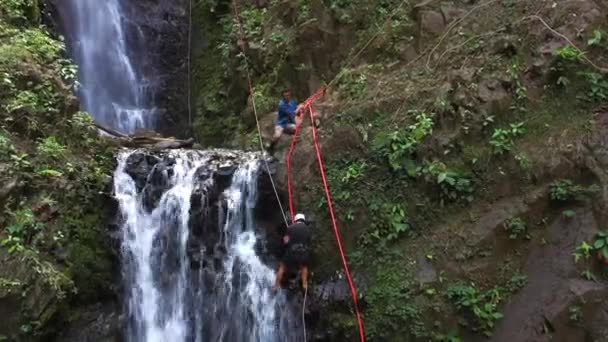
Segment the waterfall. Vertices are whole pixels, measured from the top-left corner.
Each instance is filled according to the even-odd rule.
[[[118,157],[118,164],[114,177],[114,191],[120,207],[123,239],[122,254],[127,318],[126,342],[277,342],[302,340],[298,311],[287,300],[284,292],[274,293],[271,288],[274,280],[274,271],[262,261],[256,247],[263,236],[256,221],[256,207],[260,204],[258,198],[259,155],[252,153],[240,153],[237,161],[234,153],[211,151],[171,151],[158,158],[142,157],[136,152],[123,152]],[[147,165],[145,179],[139,179],[131,169],[141,168]],[[134,159],[140,160],[140,164],[135,165]]]
[[[67,0],[60,2],[59,11],[67,33],[70,38],[72,55],[79,67],[80,95],[83,109],[91,114],[98,122],[126,133],[131,133],[140,128],[153,129],[156,123],[156,108],[151,108],[153,87],[148,86],[148,82],[144,76],[139,73],[132,62],[134,50],[142,50],[146,48],[142,43],[143,36],[135,26],[127,33],[121,0]]]

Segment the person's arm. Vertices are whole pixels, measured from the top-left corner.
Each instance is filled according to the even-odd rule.
[[[297,103],[293,102],[296,104],[296,107],[294,110],[291,110],[288,112],[288,116],[290,120],[290,122],[295,123],[296,123],[296,117],[299,117],[299,113],[298,110],[299,106],[297,106]],[[293,108],[291,103],[289,107]]]
[[[283,118],[287,116],[288,118],[289,114],[288,116],[286,105],[282,102],[280,102],[278,108],[278,120],[282,120]]]

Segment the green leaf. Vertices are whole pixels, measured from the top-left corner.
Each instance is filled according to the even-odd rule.
[[[601,251],[605,259],[606,257],[608,260],[608,245],[606,246],[604,246]]]
[[[396,232],[403,232],[407,231],[408,227],[408,225],[404,223],[394,223],[393,225],[395,229]]]
[[[602,32],[598,30],[595,30],[593,34],[593,37],[588,40],[588,46],[596,46],[600,44],[602,40],[603,36]]]
[[[562,212],[562,215],[566,218],[572,218],[576,216],[576,213],[572,210],[566,210]]]
[[[608,237],[608,233],[604,231],[599,231],[597,234],[598,237]]]
[[[437,179],[437,183],[440,184],[446,179],[447,175],[448,174],[444,172],[439,174]]]
[[[44,169],[46,170],[41,170],[37,172],[40,175],[44,176],[59,177],[63,176],[63,173],[60,172],[55,170],[49,169]]]
[[[595,241],[593,247],[596,249],[600,249],[605,246],[605,240],[603,239],[599,239]]]

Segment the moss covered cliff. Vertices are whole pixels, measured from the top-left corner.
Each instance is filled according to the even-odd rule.
[[[473,341],[487,338],[495,341],[564,340],[605,340],[607,277],[600,260],[602,242],[595,240],[607,223],[606,132],[608,9],[603,1],[397,1],[317,0],[239,2],[246,37],[240,41],[230,1],[195,1],[197,42],[195,61],[196,136],[205,144],[249,147],[256,136],[244,75],[245,57],[254,75],[254,89],[266,135],[270,135],[277,96],[283,86],[291,86],[302,100],[324,83],[338,77],[326,98],[318,104],[321,138],[332,190],[350,258],[363,288],[364,319],[370,341]],[[298,208],[313,213],[317,222],[315,280],[318,286],[334,276],[339,266],[309,138],[301,139],[294,164]],[[355,339],[354,321],[347,307],[341,309],[324,310],[315,323],[335,340]],[[239,53],[239,44],[245,47],[246,57]]]
[[[43,4],[33,0],[0,0],[0,261],[0,309],[3,319],[0,325],[0,339],[32,341],[54,334],[64,322],[78,315],[78,308],[113,296],[110,284],[115,263],[107,248],[106,235],[101,233],[108,218],[108,186],[111,180],[112,162],[112,149],[100,141],[88,115],[78,111],[78,101],[72,93],[77,85],[75,67],[66,56],[64,43],[41,24]]]

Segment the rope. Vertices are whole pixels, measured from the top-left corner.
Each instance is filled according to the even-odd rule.
[[[264,154],[264,145],[262,135],[261,127],[259,121],[255,99],[255,95],[253,89],[247,58],[244,58],[245,62],[245,66],[246,76],[250,94],[252,101],[252,105],[257,128],[260,147],[260,149]],[[272,185],[273,190],[283,218],[285,225],[288,226],[289,224],[278,193],[277,188],[271,173],[270,167],[266,158],[262,158],[264,162],[268,175]],[[233,6],[234,10],[236,19],[238,24],[239,34],[244,43],[244,34],[236,0],[233,0]],[[243,56],[245,56],[245,50],[243,44],[237,44],[240,46]]]
[[[298,135],[300,131],[302,122],[303,122],[303,118],[297,123],[296,128],[291,141],[289,150],[286,158],[287,178],[288,188],[289,210],[292,222],[294,222],[295,218],[294,216],[295,214],[293,198],[292,182],[291,175],[291,160],[295,147]]]
[[[192,0],[189,0],[189,14],[188,37],[188,55],[187,61],[188,77],[187,82],[188,94],[187,98],[188,104],[188,115],[190,134],[194,133],[193,132],[192,121],[192,112],[191,89],[191,65],[192,43]]]
[[[313,141],[317,157],[320,172],[323,184],[331,219],[343,266],[348,282],[358,325],[361,342],[365,342],[365,337],[363,324],[358,304],[358,299],[355,285],[349,270],[348,263],[343,248],[335,214],[331,197],[331,195],[326,176],[320,148],[318,142],[317,133],[314,120],[314,113],[311,103],[306,107],[309,111],[312,129]]]
[[[293,191],[291,175],[291,163],[298,135],[300,131],[303,118],[297,124],[295,132],[294,132],[286,158],[287,178],[289,206],[290,214],[293,223],[295,212],[293,198]],[[303,110],[310,106],[318,99],[324,96],[327,88],[323,87],[314,94],[302,103],[298,112],[298,117],[303,116]]]
[[[308,109],[310,116],[313,140],[317,157],[318,164],[324,188],[333,228],[338,246],[343,267],[348,281],[357,321],[360,338],[360,342],[365,342],[365,337],[363,324],[360,311],[358,305],[358,299],[355,285],[351,275],[341,239],[334,210],[321,153],[318,141],[313,108],[312,107],[313,103],[318,99],[324,96],[328,86],[321,88],[314,94],[304,101],[300,107],[300,115],[303,109]],[[264,150],[262,135],[256,107],[255,98],[247,58],[245,58],[245,68],[248,86],[252,100],[252,104],[258,132],[261,151]],[[291,158],[293,154],[298,134],[303,120],[297,124],[288,154],[288,170],[291,171]],[[286,225],[288,225],[287,219],[276,188],[267,160],[264,159],[265,164],[279,205]],[[239,33],[242,42],[244,42],[244,34],[236,0],[233,0],[233,6],[238,25]],[[294,213],[293,202],[293,196],[290,172],[288,172],[288,185],[290,212],[293,218]],[[305,303],[307,294],[306,290],[303,305],[302,317],[305,341],[307,341],[305,320]],[[371,44],[376,35],[356,54],[358,55]],[[239,44],[244,57],[245,54],[244,44]],[[338,74],[329,84],[331,85],[338,76]],[[350,64],[354,58],[349,61]]]
[[[305,318],[305,311],[307,298],[307,294],[308,288],[306,287],[304,292],[304,296],[302,308],[302,321],[304,337],[304,342],[307,342],[307,332]]]

